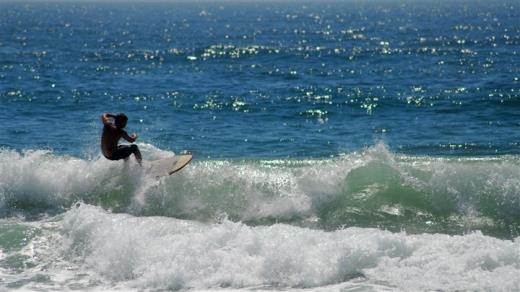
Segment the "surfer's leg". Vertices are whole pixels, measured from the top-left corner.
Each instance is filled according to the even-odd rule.
[[[141,154],[137,145],[133,144],[131,145],[122,145],[118,146],[118,148],[112,155],[109,159],[113,160],[128,159],[128,157],[133,153],[137,161],[141,166],[142,162],[142,158]]]
[[[112,160],[116,160],[125,159],[131,155],[133,153],[132,148],[130,145],[120,145],[116,151],[114,152],[110,158]]]
[[[141,154],[137,145],[133,144],[129,147],[131,147],[131,150],[135,157],[138,163],[141,165],[142,159],[142,158]]]

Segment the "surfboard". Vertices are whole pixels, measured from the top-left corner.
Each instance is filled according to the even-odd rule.
[[[193,156],[190,154],[186,155],[175,155],[175,156],[157,160],[149,161],[143,161],[143,166],[145,169],[145,173],[156,177],[160,177],[173,174],[183,168],[192,160]]]

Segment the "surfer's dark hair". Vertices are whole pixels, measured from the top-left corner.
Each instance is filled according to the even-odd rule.
[[[127,123],[128,119],[128,118],[124,113],[120,113],[115,116],[115,123],[116,127],[121,129],[125,127]]]

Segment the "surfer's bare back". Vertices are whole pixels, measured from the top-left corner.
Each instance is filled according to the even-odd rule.
[[[122,138],[131,143],[135,142],[138,137],[134,132],[130,137],[124,129],[128,120],[126,115],[122,113],[115,115],[107,113],[103,113],[101,117],[102,122],[104,125],[101,140],[101,149],[104,156],[110,160],[114,160],[127,159],[133,153],[139,164],[141,164],[142,158],[138,146],[134,144],[128,145],[118,145],[118,141]]]

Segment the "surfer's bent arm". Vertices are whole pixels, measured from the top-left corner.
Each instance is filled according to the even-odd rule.
[[[109,126],[113,126],[111,122],[110,123],[110,118],[115,118],[115,116],[111,114],[107,113],[103,113],[101,117],[102,123],[105,125]]]
[[[127,141],[131,143],[135,142],[137,140],[138,136],[134,133],[130,136],[128,135],[126,131],[121,131],[122,137],[123,138]]]

